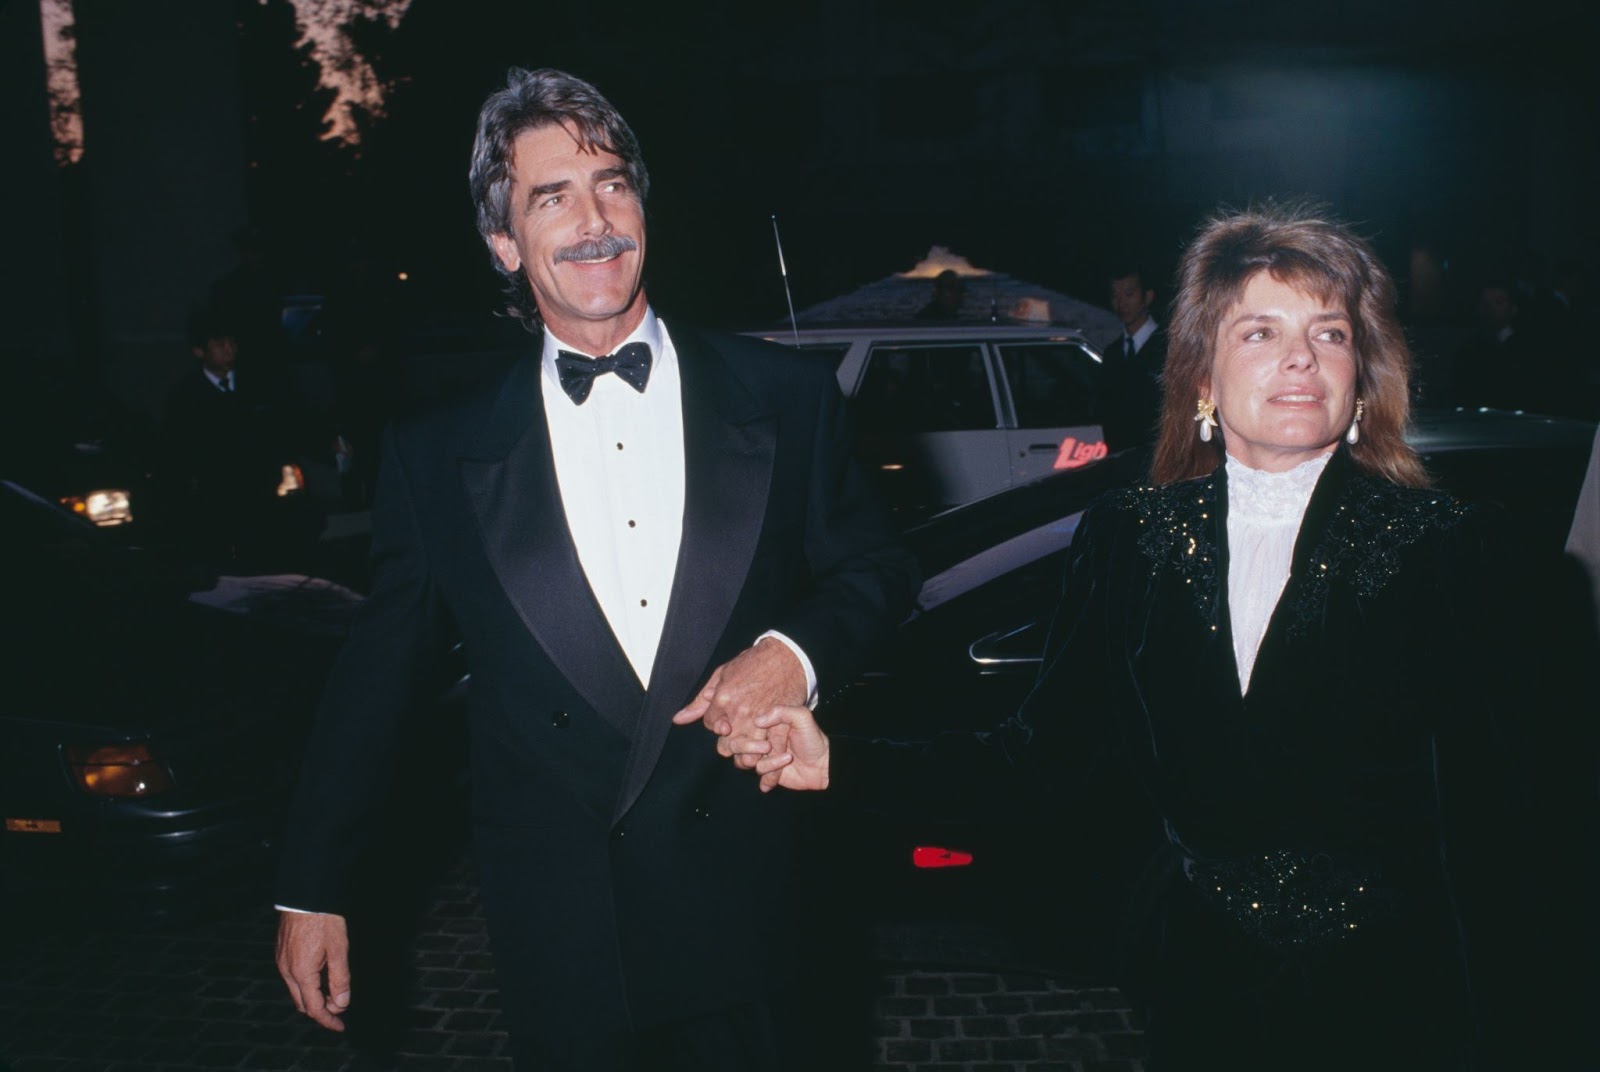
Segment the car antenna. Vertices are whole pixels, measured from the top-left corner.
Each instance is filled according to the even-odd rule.
[[[787,276],[787,272],[775,213],[771,218],[779,261],[780,273],[783,283],[795,347],[799,349],[800,345],[795,314]]]

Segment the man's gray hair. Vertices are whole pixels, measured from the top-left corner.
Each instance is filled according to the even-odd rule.
[[[648,194],[648,177],[634,133],[614,107],[590,84],[567,73],[549,68],[532,71],[514,67],[508,71],[506,86],[490,95],[480,110],[468,178],[478,230],[491,249],[491,262],[506,280],[507,312],[533,331],[542,323],[523,271],[508,271],[493,252],[491,236],[511,233],[512,156],[515,139],[524,132],[551,125],[569,125],[587,151],[607,151],[621,160],[633,189],[642,203]]]

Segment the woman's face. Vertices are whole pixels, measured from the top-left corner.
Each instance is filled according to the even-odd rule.
[[[1254,469],[1281,473],[1334,448],[1352,420],[1355,397],[1356,364],[1350,319],[1342,305],[1331,306],[1262,270],[1249,280],[1238,302],[1221,318],[1208,384],[1203,387],[1204,394],[1214,400],[1227,454]]]

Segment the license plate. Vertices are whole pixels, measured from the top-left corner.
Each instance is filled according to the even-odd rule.
[[[59,820],[45,819],[12,818],[8,817],[5,821],[5,828],[8,832],[57,834],[61,833],[62,828]]]

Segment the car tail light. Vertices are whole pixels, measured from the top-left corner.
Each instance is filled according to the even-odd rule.
[[[80,789],[92,795],[121,798],[144,797],[171,790],[173,786],[169,772],[152,754],[146,743],[126,743],[94,747],[76,747],[68,749],[68,761],[74,780]]]
[[[913,849],[912,860],[914,867],[921,869],[964,867],[972,864],[974,858],[970,853],[934,846],[918,846]]]

